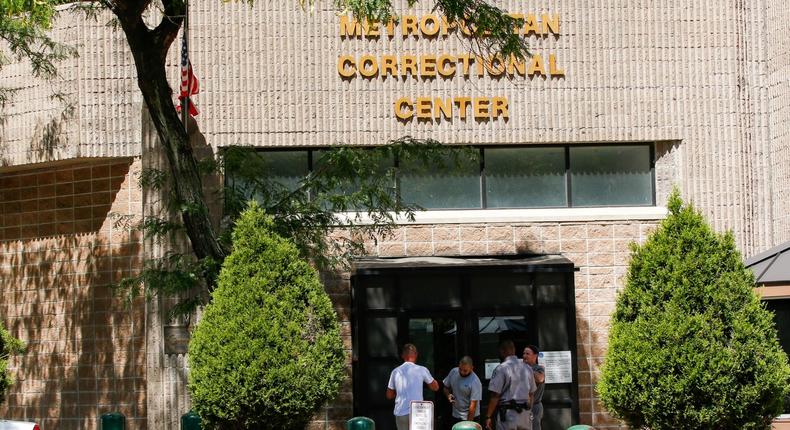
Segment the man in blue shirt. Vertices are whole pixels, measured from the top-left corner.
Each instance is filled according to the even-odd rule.
[[[459,366],[451,370],[447,377],[443,380],[444,388],[444,393],[448,400],[453,406],[452,414],[453,418],[453,424],[462,421],[475,421],[480,414],[480,402],[482,398],[482,383],[478,377],[474,372],[473,359],[468,356],[463,356],[459,362]]]

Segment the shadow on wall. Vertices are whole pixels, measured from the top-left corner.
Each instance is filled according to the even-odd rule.
[[[135,176],[140,164],[131,159],[74,163],[0,174],[3,226],[0,238],[1,316],[11,333],[27,343],[28,351],[10,362],[17,379],[0,411],[0,417],[38,421],[43,428],[76,429],[98,429],[98,415],[118,409],[127,416],[129,428],[145,428],[145,370],[144,303],[140,301],[129,306],[121,299],[114,297],[110,285],[138,269],[142,262],[142,242],[138,232],[116,227],[108,215],[112,212],[137,216],[141,213],[141,199]]]

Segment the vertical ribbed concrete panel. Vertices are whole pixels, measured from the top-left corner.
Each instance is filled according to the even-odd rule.
[[[783,0],[769,0],[766,7],[768,42],[768,87],[770,134],[770,153],[771,195],[773,202],[773,214],[774,245],[790,241],[790,33],[787,26],[790,21],[790,3]]]
[[[469,48],[460,37],[403,37],[399,27],[395,37],[341,38],[339,18],[329,4],[319,4],[315,13],[304,13],[296,4],[260,4],[255,7],[208,2],[192,7],[192,55],[204,91],[196,98],[205,115],[199,121],[211,145],[310,146],[343,143],[358,145],[379,144],[404,135],[434,138],[447,143],[504,144],[584,142],[678,141],[682,163],[674,179],[686,196],[699,206],[718,230],[732,230],[747,256],[773,245],[769,166],[771,149],[781,151],[771,138],[768,74],[771,66],[766,50],[766,9],[762,2],[674,1],[669,2],[564,0],[558,2],[502,3],[509,11],[560,14],[561,36],[530,37],[533,52],[544,57],[554,53],[565,78],[534,78],[495,79],[473,75],[444,78],[385,77],[342,79],[337,70],[338,56],[387,55],[461,54]],[[444,120],[440,122],[397,121],[393,104],[399,97],[459,97],[508,97],[509,121]],[[421,16],[431,12],[426,7],[414,10],[399,8],[399,13]]]
[[[85,18],[66,9],[62,9],[52,34],[56,41],[78,49],[79,55],[56,64],[59,76],[51,80],[35,79],[28,63],[24,62],[11,64],[0,69],[0,81],[3,87],[17,89],[12,102],[0,110],[5,122],[0,127],[0,165],[10,166],[86,157],[121,157],[140,155],[140,110],[141,102],[132,60],[122,31],[106,25],[110,18],[110,14],[102,14],[95,20]]]

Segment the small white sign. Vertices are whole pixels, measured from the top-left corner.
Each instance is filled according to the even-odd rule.
[[[410,406],[410,416],[409,420],[410,426],[410,430],[433,430],[434,404],[430,401],[411,401]]]
[[[485,362],[485,379],[491,379],[494,369],[500,364],[500,360],[496,359],[486,359]]]
[[[545,384],[571,383],[573,379],[572,370],[572,357],[570,351],[544,351],[539,353],[538,359],[538,363],[545,367]]]

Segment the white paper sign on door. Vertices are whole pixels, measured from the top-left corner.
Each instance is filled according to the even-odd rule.
[[[491,379],[494,369],[500,364],[500,360],[496,359],[486,359],[485,362],[485,379]]]
[[[409,420],[410,424],[410,430],[433,430],[434,403],[430,401],[411,401],[410,406],[410,416]]]
[[[545,384],[571,383],[573,379],[572,370],[572,357],[570,351],[544,351],[539,353],[538,359],[538,363],[544,366],[545,370]]]

